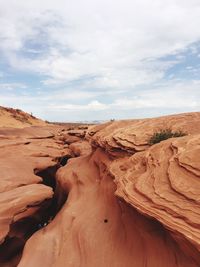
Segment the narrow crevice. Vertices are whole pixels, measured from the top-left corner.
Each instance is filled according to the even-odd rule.
[[[0,246],[0,266],[3,267],[11,266],[14,267],[18,264],[21,258],[22,252],[26,242],[31,236],[33,234],[39,229],[38,226],[41,222],[42,221],[44,221],[48,219],[48,209],[51,204],[51,200],[47,200],[40,204],[39,208],[35,213],[28,217],[22,219],[16,222],[14,222],[10,225],[10,229],[8,234],[6,238],[2,244]]]
[[[52,136],[48,136],[44,137],[46,136],[42,137],[30,137],[26,139],[33,140],[38,140],[51,139],[55,137],[54,135],[50,135]]]
[[[35,172],[36,175],[41,177],[43,180],[43,184],[52,188],[54,193],[53,197],[49,206],[45,213],[45,216],[42,216],[40,223],[38,225],[38,229],[39,229],[49,224],[54,218],[61,208],[62,206],[65,202],[67,198],[67,196],[65,192],[61,189],[59,185],[56,181],[56,173],[58,169],[62,166],[62,163],[61,165],[60,162],[55,165],[47,168],[41,171]],[[60,158],[63,160],[64,157]]]
[[[56,159],[56,160],[60,166],[60,167],[65,166],[70,158],[72,158],[72,156],[70,155],[64,155],[64,156],[57,158]]]
[[[21,258],[22,252],[26,242],[32,235],[40,229],[46,226],[53,220],[56,215],[60,210],[67,199],[67,194],[62,188],[56,180],[56,173],[59,168],[67,164],[68,156],[63,156],[57,160],[55,165],[42,170],[34,170],[34,174],[42,178],[42,184],[43,184],[52,188],[54,193],[52,199],[45,200],[38,206],[38,210],[30,216],[22,219],[10,225],[10,230],[4,242],[0,246],[0,267],[7,267],[8,261],[11,267],[17,266]]]
[[[19,263],[21,256],[25,243],[26,242],[22,239],[18,237],[7,237],[2,245],[0,245],[0,252],[1,250],[0,257],[0,265],[1,267],[12,266],[17,266],[18,262]],[[8,265],[7,266],[8,262],[13,265]]]
[[[42,178],[43,182],[42,182],[43,184],[52,188],[55,193],[56,182],[55,177],[56,173],[60,166],[58,165],[60,164],[55,164],[57,165],[51,166],[43,170],[39,171],[35,170],[35,175],[36,175]]]
[[[60,161],[59,162],[61,166],[65,166],[66,165],[69,158],[70,157],[64,156],[60,159]]]

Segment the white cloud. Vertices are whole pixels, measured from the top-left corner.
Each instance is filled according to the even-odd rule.
[[[146,117],[157,116],[168,113],[172,113],[188,111],[198,111],[200,108],[200,94],[199,87],[200,81],[198,80],[185,83],[185,84],[175,81],[171,81],[160,85],[160,90],[154,88],[144,91],[140,91],[130,97],[124,96],[120,98],[117,94],[114,99],[105,104],[103,100],[93,100],[99,96],[94,94],[92,99],[89,97],[82,95],[83,98],[88,100],[81,104],[76,103],[79,92],[75,92],[75,94],[62,95],[62,89],[59,93],[47,96],[43,93],[35,96],[28,96],[24,95],[18,96],[7,92],[7,95],[1,95],[0,101],[0,105],[15,107],[15,108],[19,107],[45,119],[57,121],[68,121],[91,120],[100,119],[98,120],[114,118],[118,119],[133,118],[144,116]],[[70,104],[71,101],[75,102]]]
[[[21,83],[0,83],[0,91],[6,91],[4,92],[9,91],[14,91],[16,89],[26,89],[27,87],[25,84]],[[3,78],[3,75],[2,76]]]
[[[89,0],[84,1],[78,0],[67,2],[63,0],[54,1],[50,0],[38,1],[9,1],[0,1],[1,6],[0,33],[1,42],[0,47],[6,54],[12,66],[17,69],[27,70],[48,76],[46,83],[73,81],[86,75],[97,76],[101,86],[116,87],[135,85],[150,82],[163,76],[164,70],[162,65],[157,64],[157,68],[151,68],[145,60],[151,58],[155,60],[160,57],[185,49],[191,43],[200,40],[200,34],[197,26],[200,22],[200,4],[197,0],[188,2],[176,0],[158,1],[138,0],[134,1],[128,0],[124,1],[120,0],[115,2],[102,0],[93,1]],[[42,53],[35,59],[23,54],[27,42],[38,45]],[[36,50],[33,47],[26,51]]]
[[[41,82],[41,91],[40,95],[31,96],[31,83],[26,86],[21,85],[22,90],[27,89],[27,96],[9,95],[3,91],[15,89],[20,87],[20,83],[12,83],[0,74],[4,80],[0,85],[1,94],[0,103],[10,106],[20,105],[27,109],[35,110],[40,115],[49,116],[49,109],[53,109],[59,118],[58,110],[79,112],[85,114],[90,111],[98,111],[107,116],[114,114],[115,110],[128,110],[144,108],[170,108],[183,107],[190,109],[199,107],[198,96],[198,82],[178,84],[178,80],[174,74],[170,73],[171,84],[163,85],[163,80],[167,70],[184,60],[184,52],[190,47],[191,52],[199,58],[199,51],[196,46],[191,44],[200,42],[200,32],[198,28],[200,24],[200,2],[196,0],[168,0],[164,1],[156,0],[152,1],[146,0],[119,0],[115,1],[107,0],[76,0],[72,1],[60,0],[55,1],[51,0],[18,0],[0,0],[0,54],[11,70],[25,74],[35,74]],[[198,68],[191,65],[185,71],[198,72]],[[175,59],[162,60],[160,59],[171,54]],[[144,86],[148,87],[148,90],[144,91]],[[55,88],[50,92],[47,88]],[[140,92],[136,86],[141,86]],[[88,116],[95,116],[95,113]]]
[[[167,84],[163,84],[160,91],[153,89],[146,92],[140,92],[134,97],[126,97],[118,99],[117,97],[115,101],[111,102],[113,103],[103,104],[96,100],[84,105],[72,105],[74,104],[68,105],[69,104],[63,105],[56,105],[51,107],[56,109],[71,110],[75,111],[80,110],[84,111],[85,110],[109,110],[112,112],[113,109],[122,110],[133,110],[143,108],[175,108],[173,109],[180,108],[193,108],[197,109],[200,108],[200,98],[199,85],[196,81],[185,84],[185,85],[180,83],[174,84],[169,83]],[[191,94],[190,88],[193,87],[193,94]]]
[[[100,101],[95,100],[89,103],[84,105],[70,104],[62,105],[58,105],[52,106],[53,109],[57,109],[68,110],[77,111],[77,110],[81,111],[85,111],[85,110],[89,111],[93,111],[97,110],[99,111],[104,110],[109,108],[110,107],[105,104],[98,102]]]

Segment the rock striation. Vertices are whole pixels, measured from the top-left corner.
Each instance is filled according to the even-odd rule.
[[[54,175],[62,162],[63,158],[70,158],[73,154],[68,148],[64,148],[62,144],[57,143],[60,129],[55,127],[30,127],[25,129],[5,128],[0,129],[0,176],[1,174],[0,185],[0,266],[16,266],[23,247],[27,239],[47,221],[53,215],[54,211],[52,206],[56,204],[54,200],[55,192],[54,194],[56,181]]]
[[[118,156],[130,155],[137,152],[146,150],[149,146],[148,142],[150,137],[156,132],[162,129],[170,129],[173,131],[182,131],[188,134],[196,134],[200,133],[200,113],[185,113],[187,114],[174,115],[166,116],[158,118],[149,119],[131,120],[126,120],[110,122],[103,124],[91,127],[87,133],[87,137],[91,142],[94,147],[101,147],[110,154]]]
[[[155,220],[147,218],[139,213],[133,208],[115,196],[116,187],[112,177],[107,170],[108,166],[111,164],[110,160],[101,149],[97,149],[93,155],[71,159],[67,165],[57,171],[57,179],[62,190],[68,193],[68,198],[61,210],[50,224],[33,235],[26,244],[21,261],[18,266],[21,267],[29,266],[31,267],[36,266],[42,262],[44,266],[85,266],[89,267],[96,266],[98,267],[103,266],[107,267],[112,266],[141,267],[148,266],[152,267],[199,266],[192,258],[183,252],[167,230]]]
[[[200,113],[187,113],[150,119],[121,121],[115,121],[87,128],[68,129],[63,126],[33,127],[21,130],[7,130],[0,129],[0,168],[1,172],[0,189],[0,235],[1,239],[0,252],[0,267],[33,267],[37,266],[52,267],[162,267],[199,267],[200,259],[200,156]],[[188,133],[185,137],[171,138],[154,145],[150,146],[148,141],[154,132],[167,128]]]
[[[111,173],[117,186],[116,195],[123,199],[134,207],[141,213],[154,218],[160,222],[169,230],[171,234],[184,250],[186,254],[190,255],[198,264],[200,261],[200,209],[199,201],[200,189],[200,164],[199,160],[200,156],[200,135],[189,136],[165,141],[152,147],[146,151],[138,153],[127,159],[113,162],[110,168]]]

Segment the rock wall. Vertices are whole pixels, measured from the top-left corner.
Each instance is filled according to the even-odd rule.
[[[46,227],[40,230],[29,239],[25,247],[19,267],[36,266],[42,262],[44,266],[77,266],[98,267],[103,266],[107,267],[114,266],[119,267],[124,266],[129,267],[134,266],[141,267],[146,266],[153,267],[198,266],[190,256],[185,255],[164,227],[155,220],[147,218],[139,213],[129,205],[115,196],[116,186],[107,170],[110,161],[102,150],[98,149],[93,155],[70,160],[68,164],[59,170],[57,174],[57,178],[60,185],[64,191],[68,192],[68,198],[61,210],[54,220]]]
[[[1,192],[0,199],[5,209],[0,215],[0,229],[2,244],[0,248],[0,267],[33,267],[37,266],[52,267],[103,267],[199,267],[200,257],[200,207],[199,203],[200,183],[200,113],[191,113],[153,119],[112,122],[82,130],[68,130],[57,127],[40,129],[40,133],[34,133],[35,138],[29,134],[6,134],[2,132],[0,143],[0,167],[3,179],[0,185]],[[156,131],[165,128],[187,132],[186,137],[172,138],[150,147],[148,141],[151,135]],[[32,225],[28,230],[26,225]]]

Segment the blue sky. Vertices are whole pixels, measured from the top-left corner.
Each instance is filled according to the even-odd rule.
[[[9,0],[5,1],[0,0],[0,105],[20,108],[37,116],[52,121],[69,121],[121,119],[158,116],[166,114],[195,111],[199,111],[200,107],[200,1],[172,0],[161,1],[139,0],[120,0],[116,1],[102,0],[69,0],[45,1],[33,0]]]

